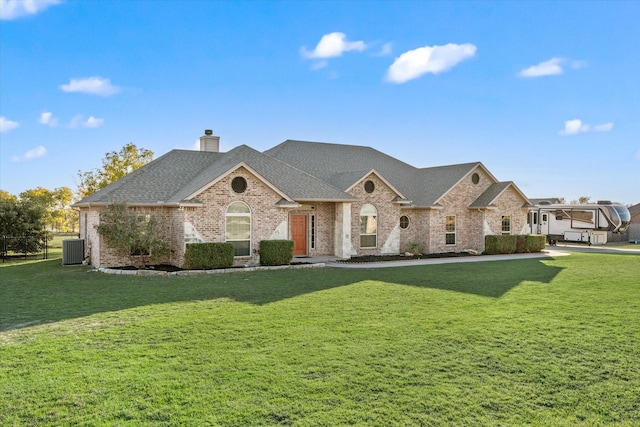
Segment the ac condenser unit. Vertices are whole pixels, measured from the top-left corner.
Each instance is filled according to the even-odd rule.
[[[84,239],[70,239],[62,241],[63,245],[62,247],[63,251],[62,256],[62,265],[77,265],[83,263],[84,255]]]

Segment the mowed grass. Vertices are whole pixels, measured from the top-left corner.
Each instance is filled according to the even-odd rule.
[[[289,425],[296,426],[525,425],[640,425],[640,255],[575,254],[559,258],[358,270],[330,268],[249,272],[187,277],[133,277],[88,272],[85,267],[61,267],[59,260],[0,267],[0,426],[35,425],[218,425],[222,426]]]

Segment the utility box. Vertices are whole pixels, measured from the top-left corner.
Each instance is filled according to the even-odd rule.
[[[84,239],[68,239],[62,241],[62,265],[75,265],[82,264],[84,259]]]

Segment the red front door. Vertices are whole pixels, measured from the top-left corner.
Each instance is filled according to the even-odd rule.
[[[307,254],[307,215],[291,215],[291,229],[292,239],[294,242],[293,254],[294,256]]]

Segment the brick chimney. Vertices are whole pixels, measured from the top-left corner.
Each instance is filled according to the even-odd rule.
[[[204,135],[200,137],[200,151],[215,152],[219,152],[219,146],[220,136],[213,136],[213,131],[209,129],[204,131]]]

